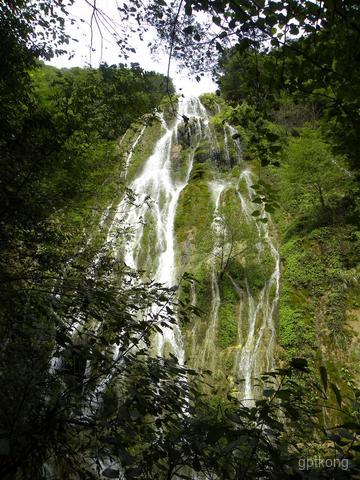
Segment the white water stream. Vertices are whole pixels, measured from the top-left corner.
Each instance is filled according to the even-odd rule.
[[[132,157],[135,150],[145,131],[147,125],[145,124],[144,124],[139,133],[132,144],[126,158],[125,164],[124,175],[126,179],[128,171],[128,170],[131,160]]]
[[[213,370],[215,365],[215,359],[213,348],[217,333],[218,327],[218,315],[221,302],[218,279],[218,274],[215,263],[215,259],[220,253],[220,245],[221,229],[219,211],[220,202],[222,193],[228,187],[228,182],[222,181],[213,181],[208,184],[210,191],[211,191],[214,204],[213,220],[211,226],[212,230],[215,235],[215,240],[213,250],[213,263],[211,273],[211,305],[210,316],[205,336],[204,346],[201,357],[196,362],[196,366]]]
[[[245,379],[242,398],[252,401],[256,396],[254,389],[254,380],[262,371],[274,369],[274,352],[276,340],[276,310],[279,298],[280,286],[280,256],[270,234],[269,225],[271,221],[270,215],[262,211],[262,217],[267,217],[268,223],[263,223],[253,216],[252,212],[259,207],[250,200],[254,195],[251,185],[255,182],[252,172],[245,168],[240,175],[239,181],[245,185],[246,191],[242,193],[238,187],[237,191],[241,205],[243,214],[248,224],[255,226],[259,239],[254,241],[254,247],[258,252],[258,262],[262,261],[262,254],[266,245],[269,249],[273,262],[273,271],[256,297],[251,291],[246,278],[245,285],[245,295],[239,294],[240,303],[239,308],[240,316],[239,320],[242,324],[243,317],[244,302],[247,302],[247,335],[242,334],[245,330],[239,324],[239,341],[240,347],[235,364],[235,375]],[[242,164],[240,140],[235,139],[239,157],[239,163]],[[237,133],[233,127],[228,126],[231,133]]]
[[[214,180],[208,183],[213,202],[213,219],[211,228],[214,238],[210,261],[211,265],[209,276],[210,286],[209,311],[206,328],[202,337],[195,324],[191,333],[191,350],[194,367],[198,369],[209,369],[217,374],[223,369],[222,360],[218,358],[217,347],[220,324],[219,311],[223,301],[220,291],[221,278],[218,266],[219,258],[227,255],[231,250],[231,245],[224,245],[226,223],[221,225],[220,218],[221,205],[225,206],[223,193],[228,189],[235,190],[239,200],[240,214],[238,227],[240,231],[246,225],[254,235],[248,242],[246,251],[242,255],[246,265],[248,255],[252,255],[261,268],[264,262],[270,262],[269,274],[261,287],[255,289],[247,275],[253,273],[245,271],[245,276],[241,288],[229,273],[225,271],[239,299],[236,314],[238,337],[238,343],[235,349],[235,359],[233,365],[233,374],[236,379],[243,379],[240,395],[242,399],[249,399],[249,405],[259,393],[254,386],[256,377],[264,371],[274,369],[274,352],[276,341],[276,310],[279,298],[280,278],[280,257],[270,233],[271,217],[262,209],[261,218],[267,217],[268,223],[264,223],[251,214],[260,207],[250,200],[256,195],[251,187],[255,180],[253,174],[242,159],[242,146],[236,129],[225,122],[223,130],[224,134],[224,156],[227,172],[230,167],[230,147],[235,154],[240,170],[240,176]],[[242,250],[240,245],[234,249]]]
[[[172,160],[171,156],[173,144],[178,135],[178,129],[184,117],[191,120],[196,131],[188,134],[190,135],[202,136],[208,132],[206,110],[197,98],[180,98],[177,118],[170,128],[161,115],[160,119],[164,133],[158,141],[152,154],[146,161],[142,170],[129,186],[136,196],[137,207],[131,206],[127,208],[125,200],[120,203],[114,221],[115,223],[121,218],[122,223],[132,228],[132,237],[126,243],[124,249],[124,260],[127,266],[134,269],[138,268],[139,255],[141,251],[146,222],[151,222],[154,235],[152,251],[155,247],[155,256],[148,253],[147,264],[151,267],[153,280],[167,287],[172,287],[177,283],[175,259],[174,223],[178,201],[181,192],[187,184],[192,169],[193,159],[193,154],[189,155],[184,178],[174,181]],[[163,356],[168,350],[176,356],[180,364],[184,363],[185,357],[181,334],[179,326],[175,325],[172,329],[163,327],[162,334],[157,335],[156,343],[158,355]]]

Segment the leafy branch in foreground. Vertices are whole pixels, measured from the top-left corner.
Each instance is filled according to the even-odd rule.
[[[173,291],[153,283],[145,284],[105,249],[93,265],[94,252],[86,249],[68,265],[61,279],[43,274],[36,283],[25,279],[2,284],[2,294],[14,288],[11,305],[3,309],[1,362],[1,478],[43,478],[44,464],[54,478],[99,478],[101,473],[108,478],[116,478],[122,471],[128,479],[150,479],[191,478],[194,470],[212,478],[274,478],[281,473],[285,479],[299,472],[299,459],[316,456],[349,461],[348,467],[355,471],[354,457],[359,445],[359,419],[357,390],[354,399],[344,398],[323,367],[319,376],[312,374],[305,359],[294,359],[291,367],[262,375],[259,385],[263,387],[263,397],[253,401],[239,401],[234,394],[217,404],[212,403],[211,398],[200,393],[205,378],[179,365],[174,357],[160,358],[150,356],[153,334],[174,323]],[[334,426],[323,423],[323,411],[336,413]],[[321,474],[331,478],[327,470]]]
[[[170,328],[175,321],[170,306],[173,302],[174,292],[152,282],[142,283],[137,275],[111,256],[111,251],[103,250],[92,263],[94,252],[89,248],[80,252],[66,267],[61,277],[42,271],[29,277],[25,275],[1,284],[1,296],[4,301],[1,313],[1,333],[4,340],[0,353],[1,384],[0,419],[2,435],[2,459],[0,470],[2,478],[11,478],[17,472],[22,472],[23,478],[38,478],[42,466],[47,462],[71,466],[70,458],[76,451],[76,466],[81,454],[87,459],[86,428],[98,426],[106,397],[113,388],[124,400],[133,394],[147,404],[139,389],[134,389],[135,377],[142,374],[142,381],[154,395],[165,400],[166,396],[161,386],[162,378],[172,372],[171,362],[149,358],[149,352],[152,336],[164,328]],[[83,430],[85,443],[73,450],[72,434],[68,427]],[[185,395],[175,394],[179,402]],[[179,389],[186,389],[186,385],[179,384]],[[84,460],[82,468],[89,464]],[[154,406],[154,399],[148,403]]]

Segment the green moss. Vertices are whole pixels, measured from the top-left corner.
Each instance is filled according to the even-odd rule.
[[[248,281],[249,286],[251,290],[258,290],[262,289],[264,285],[268,278],[266,275],[265,271],[260,263],[259,264],[256,260],[247,260],[245,270],[245,276]]]
[[[147,274],[151,277],[155,270],[154,259],[158,258],[157,257],[156,252],[156,235],[154,229],[154,219],[151,211],[148,211],[145,219],[145,223],[143,231],[143,235],[141,239],[141,248],[139,252],[138,262],[138,266],[140,270],[146,270]]]
[[[219,317],[218,340],[218,344],[220,348],[225,349],[233,345],[237,342],[238,331],[236,309],[236,305],[230,303],[226,303],[222,302],[219,308]]]
[[[244,195],[246,198],[248,195],[248,189],[247,184],[245,178],[241,178],[238,183],[238,189],[241,195]]]
[[[279,321],[278,336],[279,344],[285,349],[287,357],[297,356],[300,354],[307,357],[313,356],[313,351],[316,340],[316,333],[312,321],[307,312],[300,308],[295,306],[285,297],[280,301],[279,312]]]
[[[234,355],[232,355],[224,359],[224,370],[227,372],[231,372],[233,370],[234,366]]]
[[[211,167],[207,164],[203,163],[205,164],[195,164],[192,169],[190,177],[190,181],[199,180],[209,180],[212,176],[212,171]]]
[[[171,155],[172,163],[171,161],[172,171],[172,177],[174,182],[180,182],[185,181],[189,166],[190,158],[192,154],[192,148],[186,148],[179,144],[174,143],[172,147]]]
[[[207,318],[207,314],[210,309],[210,301],[212,293],[211,290],[211,275],[210,271],[205,264],[201,264],[195,272],[194,276],[197,282],[196,285],[196,291],[197,307],[205,314],[205,318]]]
[[[199,245],[203,243],[207,231],[210,227],[212,219],[212,205],[211,196],[207,184],[206,179],[208,172],[207,170],[195,170],[192,175],[191,180],[181,193],[176,214],[175,223],[175,230],[178,244],[190,238],[193,245]]]
[[[356,246],[357,239],[354,235],[354,227],[328,226],[314,228],[305,233],[303,225],[298,224],[297,229],[287,233],[286,240],[281,249],[282,263],[282,288],[279,309],[279,343],[286,351],[287,356],[303,354],[320,359],[324,356],[330,359],[335,356],[338,360],[343,357],[345,362],[344,354],[351,339],[346,328],[346,311],[356,298],[351,287],[351,280],[354,276],[353,267],[357,264],[359,257]],[[298,236],[302,227],[304,235]]]
[[[231,281],[227,275],[223,275],[219,280],[219,286],[220,294],[222,302],[227,303],[236,303],[238,300],[238,294],[235,292],[234,287]],[[231,263],[234,265],[236,262],[233,260]]]
[[[347,308],[353,309],[359,309],[360,307],[360,300],[359,289],[355,287],[353,287],[349,289],[347,297]]]
[[[211,152],[209,147],[208,142],[205,141],[201,141],[197,147],[196,147],[194,155],[194,163],[203,163],[211,159]]]
[[[241,172],[240,166],[239,165],[235,165],[232,169],[231,172],[231,176],[237,178],[238,178]]]
[[[221,303],[219,310],[218,346],[223,349],[227,348],[237,343],[238,337],[238,312],[239,296],[235,289],[235,288],[228,275],[224,275],[219,278],[219,287]],[[237,261],[234,258],[229,264],[228,271],[236,283],[239,281],[238,269],[239,265]]]
[[[249,286],[252,291],[258,291],[262,289],[271,276],[274,269],[274,259],[268,246],[264,246],[263,250],[259,254],[254,247],[254,251],[250,252],[246,252],[244,268],[244,276],[246,277]]]

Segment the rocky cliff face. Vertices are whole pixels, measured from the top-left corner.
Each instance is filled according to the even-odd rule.
[[[253,200],[255,193],[252,188],[255,178],[251,168],[242,158],[241,143],[235,129],[230,125],[212,121],[214,117],[208,112],[197,98],[180,99],[178,116],[168,123],[161,115],[156,127],[140,132],[128,150],[126,163],[129,174],[129,186],[137,196],[137,207],[121,204],[118,215],[133,229],[133,237],[121,246],[126,264],[145,270],[143,274],[169,286],[180,283],[179,301],[191,302],[197,312],[186,325],[175,327],[175,334],[165,331],[154,340],[159,354],[175,353],[181,362],[186,361],[190,367],[213,372],[212,382],[218,385],[220,391],[238,390],[239,395],[250,399],[254,394],[254,375],[273,367],[276,338],[276,320],[280,272],[279,256],[271,234],[272,224],[269,214],[259,210]],[[183,274],[192,276],[191,282],[182,283]],[[241,386],[235,387],[235,381],[243,379]],[[149,154],[149,142],[153,149]]]

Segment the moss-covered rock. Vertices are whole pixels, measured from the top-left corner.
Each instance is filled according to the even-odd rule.
[[[207,161],[211,160],[211,151],[207,142],[205,141],[201,141],[197,147],[196,147],[194,155],[194,163],[203,163]]]
[[[133,152],[128,170],[127,181],[129,182],[134,179],[143,167],[145,162],[154,151],[155,146],[160,137],[163,130],[159,119],[155,116],[149,116],[145,121],[147,126],[142,136]],[[124,155],[128,155],[132,144],[136,137],[133,134],[125,146],[123,147]]]
[[[181,193],[176,214],[175,227],[176,237],[181,249],[181,243],[189,239],[194,246],[198,246],[203,244],[203,240],[206,236],[206,232],[210,227],[212,219],[212,207],[211,196],[208,188],[207,181],[211,173],[210,169],[201,166],[201,168],[195,167],[192,172],[190,180],[188,184]]]

